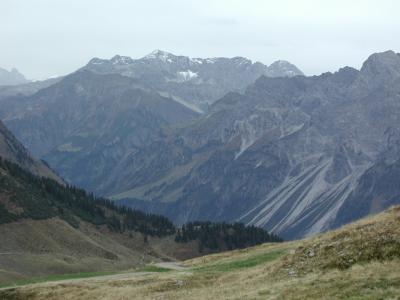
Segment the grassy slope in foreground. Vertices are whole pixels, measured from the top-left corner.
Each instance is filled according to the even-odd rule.
[[[206,256],[186,261],[187,269],[181,271],[159,272],[127,278],[114,278],[87,280],[59,283],[45,283],[0,291],[0,299],[177,299],[399,299],[400,291],[400,207],[396,207],[378,215],[344,227],[338,230],[305,240],[278,244],[266,244],[246,249]]]

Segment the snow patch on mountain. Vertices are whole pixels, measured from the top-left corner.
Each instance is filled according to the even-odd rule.
[[[216,58],[207,58],[205,59],[206,63],[213,64],[219,59]]]
[[[199,77],[197,73],[190,70],[185,70],[187,71],[181,71],[177,72],[178,78],[183,80],[186,81]]]
[[[203,60],[200,58],[192,58],[190,59],[191,61],[192,62],[196,64],[203,64]]]

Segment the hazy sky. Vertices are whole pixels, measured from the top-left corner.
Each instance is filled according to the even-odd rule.
[[[0,66],[9,69],[15,66],[30,79],[37,79],[66,74],[87,63],[92,57],[109,58],[116,54],[139,58],[156,49],[193,57],[243,56],[269,64],[278,59],[285,59],[295,64],[308,75],[337,70],[346,64],[358,68],[371,53],[390,49],[400,52],[400,1],[394,0],[363,1],[351,0],[342,1],[280,0],[269,1],[265,0],[139,0],[0,0]]]

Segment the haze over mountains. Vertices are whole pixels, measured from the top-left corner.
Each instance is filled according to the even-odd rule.
[[[10,71],[5,70],[7,69],[0,68],[0,86],[9,86],[21,84],[30,82],[22,74],[18,72],[18,70],[14,68]]]
[[[297,238],[327,230],[398,202],[398,183],[400,132],[400,56],[392,51],[370,55],[360,71],[346,66],[335,73],[326,73],[319,76],[306,77],[292,64],[280,61],[268,66],[242,58],[192,59],[160,51],[156,51],[141,59],[117,56],[109,60],[93,59],[84,67],[56,83],[29,95],[0,97],[0,117],[15,134],[36,156],[44,158],[66,180],[116,200],[121,204],[167,215],[179,224],[194,220],[237,220],[264,227],[288,238]]]

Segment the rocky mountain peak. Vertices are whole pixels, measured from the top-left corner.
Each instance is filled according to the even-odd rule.
[[[11,71],[11,73],[16,74],[21,74],[22,75],[16,68],[12,68]]]
[[[103,64],[107,62],[108,62],[108,60],[102,59],[95,57],[91,59],[88,63],[88,65],[98,65]]]
[[[269,67],[259,62],[254,63],[249,59],[238,56],[231,58],[224,57],[204,58],[193,58],[186,56],[173,54],[169,52],[157,49],[145,56],[138,59],[117,55],[110,59],[93,58],[83,69],[100,74],[118,74],[136,79],[146,86],[150,86],[162,95],[170,97],[188,107],[193,108],[196,112],[207,111],[211,104],[229,92],[243,92],[249,84],[253,83],[262,75],[270,77],[291,77],[304,74],[297,67],[286,61],[277,61]]]
[[[145,59],[156,59],[160,60],[164,62],[172,62],[172,58],[177,57],[173,54],[162,50],[156,49],[149,54],[142,58]]]
[[[389,65],[394,63],[395,65],[399,60],[400,62],[400,56],[397,54],[392,50],[387,50],[387,51],[375,53],[371,54],[364,63],[362,69],[363,69],[372,65],[380,64]]]
[[[292,64],[285,60],[278,60],[276,61],[271,64],[271,66],[275,66],[275,65],[283,67],[292,66]]]
[[[133,59],[127,56],[125,56],[115,55],[112,59],[111,57],[111,62],[114,64],[127,65],[133,63]]]
[[[400,77],[400,56],[393,51],[389,50],[384,52],[372,54],[364,63],[361,69],[362,74],[370,83],[375,82],[375,84],[381,84],[387,81]]]
[[[268,75],[272,77],[290,77],[300,75],[304,75],[302,71],[301,71],[294,65],[287,61],[283,60],[279,60],[274,62],[268,67]]]
[[[237,56],[239,57],[233,57],[232,60],[237,64],[241,65],[248,64],[252,64],[252,61],[251,60],[244,57]]]
[[[0,68],[0,86],[5,85],[16,85],[20,84],[27,83],[30,81],[26,79],[24,75],[19,72],[16,68],[12,68],[11,71],[7,71],[6,69]]]

